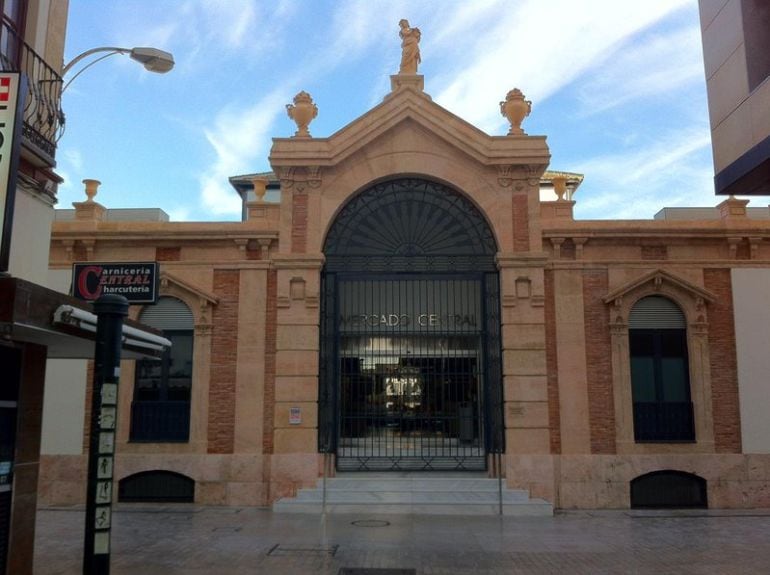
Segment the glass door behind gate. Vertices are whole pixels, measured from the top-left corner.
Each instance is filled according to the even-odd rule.
[[[483,340],[479,281],[472,278],[449,277],[437,279],[392,279],[348,280],[340,283],[339,296],[338,392],[339,404],[337,452],[337,467],[343,470],[482,470],[486,465],[483,431]]]

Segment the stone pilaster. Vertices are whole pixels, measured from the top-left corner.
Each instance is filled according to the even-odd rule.
[[[272,411],[273,445],[270,468],[271,499],[294,493],[300,487],[313,485],[318,475],[317,437],[319,350],[319,327],[320,317],[319,298],[322,257],[286,256],[273,261],[276,272],[276,324],[274,406]]]

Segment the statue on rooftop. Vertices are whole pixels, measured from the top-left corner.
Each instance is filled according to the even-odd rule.
[[[399,74],[416,74],[418,65],[421,61],[419,46],[421,35],[419,28],[411,28],[407,19],[403,19],[398,23],[401,29],[399,35],[402,40],[402,53]]]

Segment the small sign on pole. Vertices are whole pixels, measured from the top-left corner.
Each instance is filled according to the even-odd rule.
[[[26,77],[18,72],[1,72],[0,77],[0,273],[8,272],[10,260],[10,248],[18,169],[21,146],[21,130],[23,122],[23,107],[26,91]]]
[[[112,502],[115,488],[113,480],[117,407],[120,370],[122,325],[128,310],[127,298],[116,295],[103,295],[94,304],[94,311],[97,316],[97,325],[94,360],[95,364],[91,407],[90,436],[88,463],[85,534],[83,564],[83,575],[110,575],[110,546]]]

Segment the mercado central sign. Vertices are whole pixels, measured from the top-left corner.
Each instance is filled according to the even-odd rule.
[[[482,323],[481,290],[478,280],[471,279],[388,280],[344,280],[340,282],[339,330],[343,332],[364,332],[371,333],[394,332],[461,332],[470,333],[479,331]]]
[[[347,327],[353,329],[367,327],[408,327],[414,324],[420,327],[441,327],[455,329],[461,329],[466,327],[477,328],[477,317],[473,315],[422,313],[414,317],[407,314],[387,313],[373,313],[371,314],[356,314],[340,317],[340,323],[343,328]]]

